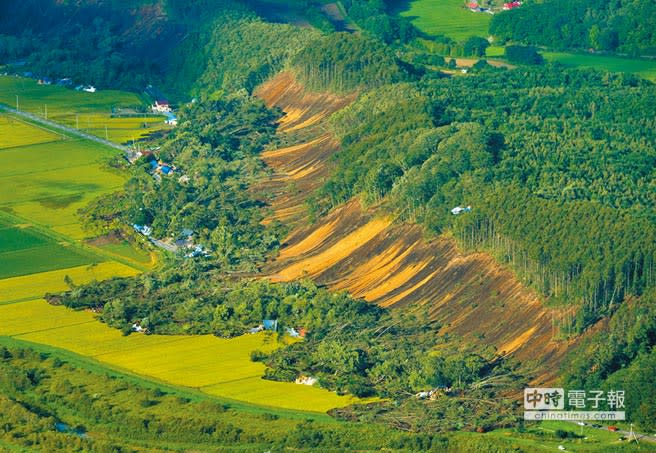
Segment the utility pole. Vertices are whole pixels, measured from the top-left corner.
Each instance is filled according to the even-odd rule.
[[[44,107],[44,115],[46,120],[48,119],[48,115],[47,104],[45,104]]]
[[[19,104],[18,95],[16,95],[16,110],[19,110]]]
[[[630,443],[632,439],[636,441],[636,443],[639,443],[638,439],[633,429],[633,423],[631,423],[630,426],[630,431],[628,439]]]

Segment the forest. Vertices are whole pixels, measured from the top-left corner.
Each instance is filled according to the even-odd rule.
[[[638,0],[602,0],[595,2],[580,0],[549,0],[544,2],[528,1],[520,8],[494,15],[490,27],[490,33],[503,39],[550,47],[557,49],[592,49],[598,51],[609,51],[638,56],[643,55],[652,56],[656,55],[656,4],[650,1]]]

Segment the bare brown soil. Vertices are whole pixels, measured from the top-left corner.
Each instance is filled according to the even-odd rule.
[[[545,307],[533,291],[525,287],[506,269],[485,253],[464,254],[459,251],[454,240],[445,236],[426,239],[420,226],[400,223],[371,209],[363,209],[355,199],[308,226],[304,203],[309,193],[320,184],[330,171],[329,157],[339,149],[339,144],[321,124],[331,113],[347,105],[355,96],[341,97],[305,93],[290,73],[283,73],[261,87],[256,93],[270,105],[279,106],[285,113],[279,131],[286,141],[294,143],[294,137],[303,137],[298,143],[264,153],[263,160],[276,172],[265,188],[274,192],[272,217],[295,226],[287,238],[277,259],[268,265],[265,274],[273,281],[287,281],[307,277],[334,290],[348,290],[352,295],[386,307],[403,307],[412,304],[428,304],[431,317],[443,323],[442,331],[458,334],[469,342],[494,345],[500,355],[511,354],[521,360],[538,362],[534,383],[548,382],[556,376],[558,364],[572,343],[553,340],[552,319],[561,314]]]

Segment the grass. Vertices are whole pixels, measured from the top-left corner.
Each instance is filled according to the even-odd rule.
[[[207,394],[265,406],[314,412],[324,412],[331,408],[344,406],[356,401],[354,397],[340,396],[322,389],[288,383],[269,382],[261,379],[265,365],[250,361],[250,353],[255,350],[268,350],[281,346],[275,338],[266,334],[247,335],[233,339],[221,339],[211,336],[167,336],[134,334],[124,337],[119,331],[96,321],[92,313],[68,310],[62,307],[54,307],[41,300],[32,300],[10,304],[0,305],[0,335],[61,348],[84,356],[91,357],[105,364],[175,385],[197,389]]]
[[[488,28],[492,16],[486,13],[475,13],[466,8],[462,0],[415,0],[410,3],[410,8],[406,11],[401,12],[402,16],[412,18],[413,24],[422,31],[430,35],[444,35],[457,41],[463,41],[472,36],[488,37]]]
[[[656,81],[656,60],[649,60],[601,55],[583,54],[560,52],[544,52],[543,54],[546,60],[561,63],[568,66],[583,68],[590,68],[615,72],[623,72],[632,73],[649,80]]]
[[[163,116],[142,116],[126,118],[112,118],[112,108],[141,109],[145,104],[145,99],[133,93],[113,90],[102,90],[95,93],[88,93],[54,85],[44,86],[31,79],[12,76],[0,76],[0,103],[16,108],[16,96],[18,96],[18,109],[46,117],[46,109],[48,119],[72,127],[77,127],[97,136],[121,143],[139,138],[151,132],[168,127]]]

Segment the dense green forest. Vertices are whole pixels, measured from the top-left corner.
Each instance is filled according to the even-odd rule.
[[[656,99],[655,87],[636,78],[550,67],[545,69],[486,72],[477,76],[435,80],[374,90],[332,118],[333,127],[344,143],[333,176],[309,204],[325,211],[361,193],[370,204],[383,201],[406,219],[424,224],[430,230],[437,233],[451,229],[466,247],[490,249],[504,261],[509,261],[521,276],[548,298],[580,306],[579,318],[568,325],[568,329],[580,331],[607,313],[628,294],[638,295],[655,283],[654,176],[654,120],[651,107]],[[472,215],[457,217],[450,214],[450,208],[461,204],[474,206]]]
[[[494,15],[490,27],[490,33],[501,38],[560,49],[572,48],[619,52],[634,55],[656,55],[656,4],[650,0],[602,0],[594,2],[582,0],[548,0],[543,2],[535,1],[527,1],[520,8]]]

